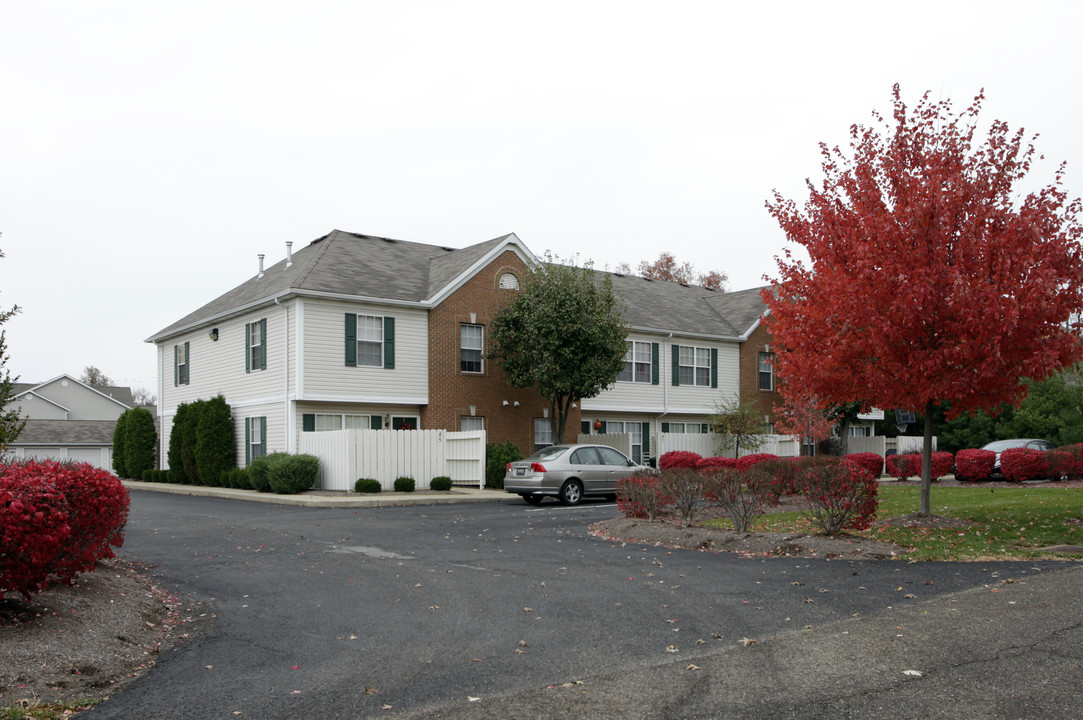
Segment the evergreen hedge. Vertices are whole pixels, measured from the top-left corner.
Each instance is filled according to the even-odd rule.
[[[222,473],[235,467],[235,449],[233,425],[230,408],[221,394],[220,394],[209,400],[205,401],[199,415],[196,431],[194,454],[198,478],[203,485],[218,485],[221,481]]]

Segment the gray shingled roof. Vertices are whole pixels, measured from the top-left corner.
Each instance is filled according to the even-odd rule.
[[[266,300],[289,290],[317,292],[411,302],[422,302],[432,297],[485,254],[505,240],[507,235],[462,249],[458,249],[364,235],[335,230],[293,253],[291,266],[287,268],[285,258],[267,269],[262,278],[255,276],[155,334],[148,341],[156,340],[200,323]]]
[[[58,420],[28,420],[20,434],[10,446],[43,446],[66,445],[111,446],[116,421]]]
[[[715,310],[724,315],[737,330],[739,335],[745,335],[767,310],[766,304],[761,297],[761,292],[766,286],[715,295],[708,298],[708,302]]]

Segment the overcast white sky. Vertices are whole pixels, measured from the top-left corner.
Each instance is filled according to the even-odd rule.
[[[1070,2],[653,2],[369,2],[355,1],[19,2],[0,1],[0,246],[0,307],[18,303],[23,313],[6,323],[10,370],[24,381],[40,381],[95,365],[120,383],[155,390],[154,351],[143,339],[255,274],[259,252],[272,264],[282,258],[287,239],[298,249],[334,228],[460,248],[514,231],[535,253],[577,254],[604,268],[654,258],[664,249],[704,270],[724,270],[734,290],[760,285],[786,242],[763,206],[774,187],[800,200],[805,177],[819,178],[818,142],[845,143],[850,124],[869,122],[873,108],[889,114],[893,82],[914,102],[927,89],[964,109],[982,86],[988,97],[983,115],[1041,134],[1036,146],[1050,160],[1033,173],[1044,185],[1061,159],[1069,162],[1067,185],[1073,197],[1083,192],[1081,4]]]

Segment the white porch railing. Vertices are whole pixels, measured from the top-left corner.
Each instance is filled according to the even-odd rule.
[[[403,476],[414,477],[417,489],[427,489],[432,477],[449,476],[454,484],[484,487],[485,475],[485,445],[486,435],[485,431],[451,432],[443,430],[350,430],[300,433],[297,452],[311,454],[320,458],[320,470],[317,487],[326,490],[353,490],[356,480],[363,477],[377,479],[385,491],[393,489],[395,479]]]

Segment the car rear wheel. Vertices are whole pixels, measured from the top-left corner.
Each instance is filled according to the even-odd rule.
[[[559,498],[562,505],[576,505],[581,501],[583,493],[583,489],[580,483],[575,480],[568,480],[561,488]]]
[[[522,494],[521,496],[527,504],[533,505],[537,505],[541,503],[543,499],[543,496],[539,494]]]

